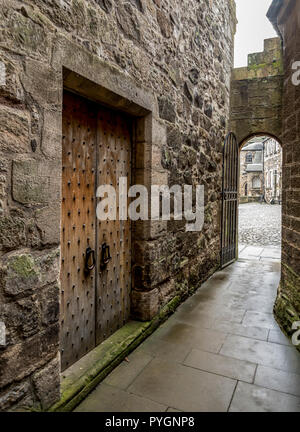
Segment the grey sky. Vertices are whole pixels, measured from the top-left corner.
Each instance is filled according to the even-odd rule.
[[[236,0],[238,25],[235,40],[235,67],[247,66],[247,55],[251,53],[263,51],[263,39],[270,38],[277,36],[275,31],[266,16],[266,14],[273,0]]]

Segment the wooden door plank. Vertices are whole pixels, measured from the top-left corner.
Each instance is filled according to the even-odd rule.
[[[64,97],[63,124],[63,142],[62,149],[63,155],[62,192],[63,200],[62,204],[61,253],[62,258],[61,273],[61,327],[62,371],[95,347],[95,271],[88,275],[84,273],[85,253],[88,246],[95,250],[95,180],[96,158],[96,113],[92,104],[79,97],[65,92]]]

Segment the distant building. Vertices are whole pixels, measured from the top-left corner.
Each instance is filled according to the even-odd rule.
[[[263,173],[263,143],[259,142],[250,142],[242,148],[241,152],[240,161],[240,202],[246,202],[259,201],[263,194],[263,182],[264,178]]]
[[[257,137],[250,141],[242,148],[240,156],[240,203],[248,202],[259,201],[264,197],[267,203],[281,203],[281,176],[282,152],[280,144],[274,139],[266,137]]]
[[[264,156],[265,178],[265,198],[267,202],[281,203],[282,175],[282,150],[280,144],[276,140],[272,139],[268,139],[264,144]]]

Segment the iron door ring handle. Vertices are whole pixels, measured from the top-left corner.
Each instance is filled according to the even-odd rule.
[[[110,246],[105,243],[102,245],[101,252],[101,258],[100,267],[101,269],[105,269],[110,260],[112,259],[110,253]]]
[[[86,250],[85,265],[85,269],[86,273],[89,273],[95,268],[96,264],[95,251],[88,247]],[[91,256],[92,258],[92,263],[91,265],[89,264]]]

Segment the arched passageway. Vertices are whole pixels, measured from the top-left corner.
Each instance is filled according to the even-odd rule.
[[[239,256],[243,258],[256,254],[258,258],[271,257],[281,258],[281,214],[282,192],[282,149],[278,139],[267,135],[255,135],[240,143],[239,162],[239,200],[238,223]]]

